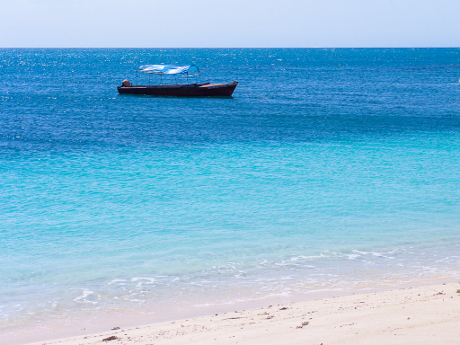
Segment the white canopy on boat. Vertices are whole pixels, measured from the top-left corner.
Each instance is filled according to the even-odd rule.
[[[198,67],[194,65],[181,66],[169,65],[142,65],[144,66],[140,66],[138,71],[150,74],[168,74],[170,75],[179,74],[198,73],[199,71]]]

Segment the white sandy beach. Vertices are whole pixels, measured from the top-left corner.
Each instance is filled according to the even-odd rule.
[[[56,345],[137,344],[142,345],[165,344],[301,344],[305,345],[366,344],[460,344],[460,283],[449,283],[437,285],[402,289],[280,305],[274,305],[252,310],[240,310],[229,313],[129,328],[119,328],[114,323],[113,330],[94,334],[34,343],[34,345]]]

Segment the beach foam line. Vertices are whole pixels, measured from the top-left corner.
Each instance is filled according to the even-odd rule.
[[[33,345],[72,345],[129,344],[149,345],[154,344],[240,344],[244,345],[265,344],[322,344],[326,345],[363,344],[460,344],[460,282],[393,290],[278,305],[272,305],[262,308],[247,310],[238,310],[233,312],[136,327],[125,328],[120,325],[115,325],[106,332],[34,343]]]

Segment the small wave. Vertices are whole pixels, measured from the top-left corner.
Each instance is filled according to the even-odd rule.
[[[143,277],[136,277],[131,279],[132,282],[136,282],[138,281],[137,285],[136,283],[136,288],[140,288],[144,285],[142,284],[154,284],[155,280],[155,278]]]
[[[362,255],[366,255],[370,253],[369,252],[365,252],[357,250],[352,250],[352,252],[358,254]]]
[[[373,256],[385,258],[390,259],[396,259],[393,257],[386,256],[380,253],[374,252],[372,254]]]
[[[354,260],[362,255],[358,254],[347,254],[349,255],[345,255],[347,256],[349,260]]]
[[[75,298],[74,301],[77,302],[82,303],[97,304],[97,302],[87,300],[86,298],[95,292],[90,290],[84,289],[83,292],[84,293],[80,296]]]
[[[115,279],[111,280],[108,284],[109,285],[115,284],[119,285],[123,285],[125,284],[120,284],[118,283],[122,283],[127,281],[124,279]]]

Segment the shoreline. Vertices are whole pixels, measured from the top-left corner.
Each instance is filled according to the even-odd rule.
[[[382,337],[388,343],[394,343],[395,339],[389,336],[389,330],[399,331],[393,334],[407,334],[399,338],[419,343],[429,339],[431,343],[441,337],[446,344],[458,344],[460,340],[460,330],[455,331],[460,319],[460,282],[429,285],[420,281],[418,287],[409,286],[377,291],[355,291],[338,297],[338,293],[330,293],[331,297],[284,303],[279,298],[260,301],[259,305],[271,305],[262,308],[242,309],[243,305],[227,306],[226,312],[222,313],[223,308],[214,308],[215,313],[204,316],[186,317],[159,322],[150,322],[141,316],[130,320],[122,316],[97,325],[99,331],[88,329],[82,324],[81,335],[75,334],[75,323],[71,333],[63,324],[57,324],[54,331],[41,329],[43,338],[30,328],[28,334],[20,332],[5,337],[6,344],[61,345],[92,344],[167,344],[180,343],[203,344],[211,343],[240,344],[268,343],[305,344],[304,328],[308,328],[308,339],[310,344],[339,344],[374,343]],[[420,338],[420,334],[425,334],[428,330],[437,336],[435,338],[428,336]],[[110,337],[117,337],[116,341],[101,341]],[[309,324],[302,326],[302,322]]]

